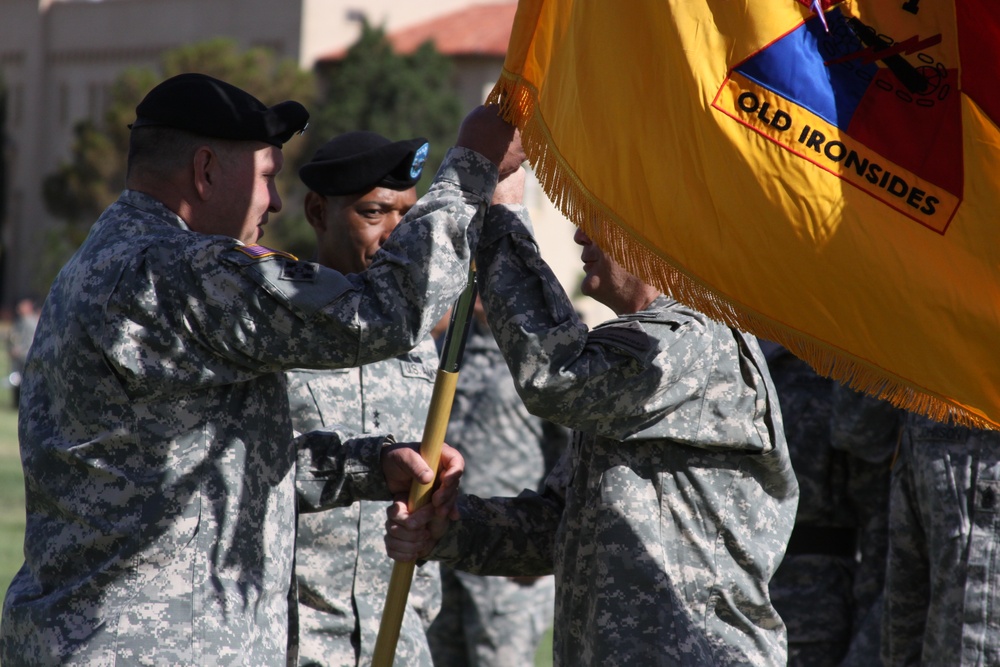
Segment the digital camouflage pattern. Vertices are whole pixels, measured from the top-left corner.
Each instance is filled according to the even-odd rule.
[[[518,395],[508,367],[488,326],[474,317],[470,326],[445,441],[462,453],[467,464],[461,482],[462,491],[482,497],[513,496],[525,489],[538,491],[548,471],[568,445],[569,429],[531,415]],[[555,584],[551,576],[516,580],[503,577],[483,577],[442,567],[442,611],[427,634],[437,667],[519,667],[532,664],[539,644],[552,619]]]
[[[501,351],[488,326],[473,317],[463,356],[445,441],[461,452],[467,461],[460,485],[464,491],[483,497],[518,495],[523,489],[539,490],[545,477],[568,446],[571,430],[530,414],[519,395]]]
[[[26,491],[25,561],[6,594],[0,631],[0,659],[5,665],[32,664],[284,665],[286,659],[296,491],[315,507],[348,504],[358,499],[388,497],[379,463],[381,434],[342,442],[337,434],[308,434],[293,444],[283,370],[354,366],[401,354],[423,339],[465,285],[469,252],[498,176],[495,165],[470,150],[452,149],[432,187],[363,275],[345,276],[315,264],[256,254],[233,239],[194,233],[161,203],[129,190],[98,219],[84,244],[60,273],[48,295],[27,364],[19,432]]]
[[[461,519],[449,530],[432,555],[448,565],[481,574],[530,575],[556,572],[554,661],[562,666],[711,665],[781,665],[786,659],[785,629],[768,598],[767,583],[782,557],[794,519],[797,489],[787,452],[774,388],[757,341],[661,295],[644,311],[614,319],[589,332],[539,253],[522,207],[491,207],[476,260],[489,322],[529,411],[577,430],[572,444],[548,478],[543,493],[525,492],[513,500],[460,496]]]
[[[879,606],[884,579],[887,531],[889,466],[898,433],[899,411],[885,403],[843,387],[835,381],[818,375],[808,364],[774,342],[760,342],[779,396],[789,451],[800,492],[792,543],[769,585],[772,601],[788,628],[789,667],[832,667],[843,664],[870,665],[879,664]],[[818,536],[837,544],[817,540]]]
[[[443,607],[428,634],[435,666],[440,667],[517,667],[534,665],[541,639],[552,624],[554,596],[554,579],[550,574],[540,578],[523,578],[524,583],[503,576],[480,576],[442,566]],[[454,606],[455,601],[463,601],[461,606]]]
[[[19,302],[15,316],[7,336],[6,345],[8,356],[10,374],[7,379],[8,386],[12,389],[13,406],[15,410],[19,408],[20,384],[27,353],[33,340],[38,321],[38,314],[34,309],[30,312],[21,312],[21,302]]]
[[[937,423],[910,413],[904,429],[900,454],[893,470],[890,516],[890,540],[884,604],[882,655],[886,665],[948,665],[966,667],[1000,664],[1000,592],[997,575],[1000,565],[1000,432],[973,429]]]
[[[295,572],[298,598],[298,665],[339,667],[370,665],[394,563],[385,554],[384,539],[387,502],[362,501],[347,507],[311,513],[304,511],[298,517]],[[392,432],[397,441],[420,441],[437,372],[437,350],[430,336],[410,352],[396,358],[349,369],[329,370],[298,370],[287,374],[292,423],[296,433],[341,427],[361,434]],[[438,563],[428,563],[416,568],[395,654],[397,665],[430,667],[432,662],[425,631],[441,604],[441,589]]]
[[[853,592],[855,612],[851,643],[847,654],[841,662],[841,667],[868,667],[877,663],[876,656],[880,654],[882,617],[889,538],[889,516],[891,473],[894,458],[898,448],[906,412],[884,401],[837,384],[834,388],[834,400],[831,418],[831,443],[834,448],[847,453],[851,462],[851,472],[848,489],[857,510],[859,533],[859,562],[854,573]]]

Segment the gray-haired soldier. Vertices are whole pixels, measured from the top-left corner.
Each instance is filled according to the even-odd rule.
[[[306,125],[307,111],[292,101],[269,108],[239,88],[197,73],[163,81],[139,103],[131,137],[127,189],[98,219],[84,244],[61,271],[46,300],[24,374],[19,434],[26,489],[25,563],[6,592],[0,638],[2,664],[63,665],[285,665],[288,645],[288,597],[292,575],[296,490],[318,508],[407,492],[414,476],[428,482],[434,475],[414,450],[384,434],[351,437],[317,431],[293,442],[283,370],[353,366],[401,354],[422,340],[464,286],[470,251],[479,234],[479,218],[491,199],[498,173],[524,159],[511,132],[479,141],[480,130],[500,122],[494,113],[477,109],[459,131],[459,147],[450,152],[429,194],[412,211],[404,232],[390,239],[365,275],[347,275],[256,245],[269,214],[281,208],[274,178],[282,166],[281,144]],[[448,449],[435,504],[443,512],[461,474],[461,456]]]
[[[396,559],[428,556],[447,565],[481,574],[528,575],[556,572],[554,659],[561,666],[711,665],[772,667],[786,663],[785,630],[767,595],[767,584],[783,554],[794,521],[797,487],[787,452],[775,391],[757,340],[682,305],[627,272],[579,231],[585,275],[582,291],[611,307],[619,317],[589,331],[540,255],[523,206],[505,204],[521,201],[518,186],[499,184],[476,257],[482,295],[491,327],[530,411],[578,430],[574,442],[548,479],[543,493],[524,492],[515,498],[481,498],[461,494],[452,525],[421,510],[410,516],[403,503],[395,502],[389,513],[387,552]]]
[[[383,551],[385,502],[363,501],[344,507],[315,513],[304,498],[299,508],[295,571],[297,588],[299,636],[298,665],[370,665],[393,566]],[[305,199],[305,215],[317,236],[317,262],[346,274],[363,272],[417,199],[415,187],[429,146],[423,138],[393,142],[375,132],[358,131],[342,134],[325,143],[298,173],[310,190]],[[388,432],[403,440],[420,440],[433,389],[437,366],[437,349],[429,334],[411,351],[394,358],[340,370],[296,370],[287,374],[293,429],[302,433],[339,424],[361,434]],[[396,649],[396,659],[400,665],[431,667],[432,662],[425,631],[440,605],[441,590],[438,564],[428,563],[416,569]]]

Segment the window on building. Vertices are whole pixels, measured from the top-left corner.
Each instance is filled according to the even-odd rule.
[[[24,113],[23,107],[24,103],[24,93],[22,84],[16,84],[10,89],[9,105],[11,127],[15,127],[21,124]]]
[[[64,126],[68,124],[69,120],[69,111],[70,93],[68,84],[64,83],[60,83],[58,89],[58,114],[59,122]]]
[[[88,85],[88,116],[95,123],[99,122],[104,110],[104,95],[105,91],[103,86],[99,83],[92,83]]]
[[[23,197],[20,189],[15,189],[11,192],[8,206],[7,215],[5,221],[7,224],[6,229],[10,229],[19,223],[22,213],[22,205]]]

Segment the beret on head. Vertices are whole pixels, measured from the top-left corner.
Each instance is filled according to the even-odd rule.
[[[309,113],[300,103],[287,100],[269,108],[252,95],[233,85],[200,73],[185,73],[170,78],[155,86],[136,107],[136,121],[130,125],[130,129],[154,126],[167,127],[187,131],[200,136],[231,140],[249,140],[266,142],[279,148],[295,134],[304,130],[308,123]]]
[[[377,133],[368,131],[352,131],[337,136],[320,147],[309,162],[300,168],[299,175],[304,184],[314,191],[325,196],[336,196],[365,192],[377,186],[398,190],[404,190],[414,186],[419,179],[429,151],[429,145],[424,137],[393,142]]]

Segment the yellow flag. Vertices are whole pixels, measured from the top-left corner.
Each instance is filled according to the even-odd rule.
[[[840,3],[798,0],[520,0],[502,76],[491,97],[520,128],[528,155],[548,195],[578,225],[633,273],[714,317],[785,345],[820,371],[908,409],[977,426],[1000,427],[1000,85],[1000,3],[995,0],[858,0]]]

